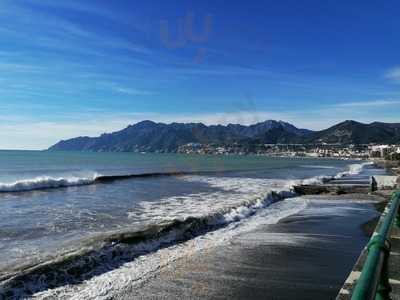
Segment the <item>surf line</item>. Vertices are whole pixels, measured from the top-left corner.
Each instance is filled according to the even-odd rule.
[[[0,193],[15,193],[30,192],[40,190],[46,190],[80,186],[99,184],[110,184],[117,181],[132,179],[149,178],[160,177],[177,176],[200,175],[223,173],[220,171],[194,171],[192,172],[180,171],[174,172],[160,172],[119,175],[95,175],[92,177],[77,177],[55,178],[47,176],[35,177],[37,178],[19,180],[12,183],[0,183]],[[224,171],[225,173],[229,171]]]

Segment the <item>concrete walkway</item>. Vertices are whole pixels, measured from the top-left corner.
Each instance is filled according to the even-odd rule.
[[[398,226],[394,225],[391,232],[391,251],[389,259],[389,282],[392,288],[391,298],[394,300],[400,299],[400,229]],[[354,288],[360,275],[367,256],[367,250],[365,246],[358,260],[339,293],[336,300],[346,300],[350,299]],[[389,198],[392,191],[385,191],[385,196]],[[383,219],[381,218],[377,226],[381,226],[380,225]]]
[[[400,299],[400,229],[395,225],[392,231],[391,238],[392,247],[390,256],[389,261],[389,281],[392,287],[392,299]]]

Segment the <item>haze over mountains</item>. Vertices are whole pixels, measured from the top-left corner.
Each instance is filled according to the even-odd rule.
[[[345,121],[322,131],[313,131],[305,129],[300,129],[291,124],[282,121],[269,120],[248,126],[236,124],[207,126],[201,123],[174,123],[168,124],[144,121],[129,126],[123,130],[95,137],[80,137],[60,141],[48,149],[52,151],[80,151],[113,152],[145,151],[150,152],[175,152],[179,146],[190,143],[213,144],[231,144],[235,143],[244,144],[287,144],[291,143],[302,144],[318,144],[322,143],[337,144],[400,143],[400,123],[387,123],[375,122],[368,124],[361,123],[354,121]]]

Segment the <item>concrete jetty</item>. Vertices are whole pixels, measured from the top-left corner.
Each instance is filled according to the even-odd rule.
[[[327,194],[336,195],[358,193],[362,194],[363,193],[368,194],[371,190],[371,177],[367,175],[366,176],[357,175],[359,176],[352,176],[329,180],[321,184],[299,185],[294,187],[295,192],[300,195],[314,195]]]

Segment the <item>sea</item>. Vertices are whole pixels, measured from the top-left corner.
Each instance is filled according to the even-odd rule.
[[[121,272],[121,285],[126,280],[140,280],[170,261],[199,248],[208,247],[232,236],[234,232],[247,230],[261,224],[275,224],[281,219],[300,212],[307,206],[307,201],[297,197],[293,190],[294,185],[304,183],[317,183],[332,178],[340,178],[346,176],[361,176],[374,167],[368,162],[360,161],[314,158],[284,158],[259,156],[158,154],[27,151],[0,151],[0,298],[19,298],[29,296],[45,299],[50,296],[56,298],[73,294],[75,287],[83,283],[87,285],[87,298],[96,291],[97,298],[110,287],[105,277],[116,272]],[[181,247],[191,241],[190,246]],[[129,267],[130,272],[122,271]]]

